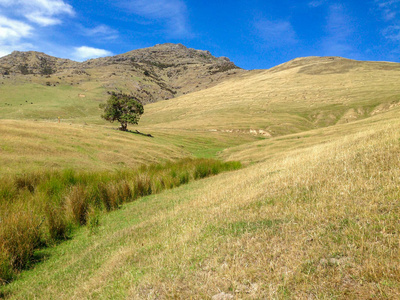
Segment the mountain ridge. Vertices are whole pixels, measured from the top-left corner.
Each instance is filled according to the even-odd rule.
[[[41,52],[30,51],[24,52],[15,51],[8,55],[0,58],[0,74],[14,78],[19,78],[23,81],[33,81],[43,84],[51,85],[66,84],[79,84],[89,81],[98,81],[100,86],[106,90],[126,92],[132,94],[145,103],[155,102],[213,86],[230,76],[245,71],[238,67],[226,57],[215,57],[208,51],[192,49],[179,44],[160,44],[152,47],[134,50],[118,55],[92,59],[82,62],[76,62],[71,60],[54,57]],[[32,77],[45,76],[43,80],[38,79],[32,80]]]

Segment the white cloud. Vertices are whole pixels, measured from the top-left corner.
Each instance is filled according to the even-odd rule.
[[[1,49],[0,52],[0,57],[6,56],[7,55],[11,53],[10,51],[5,50]]]
[[[273,21],[265,19],[259,19],[254,24],[255,28],[259,37],[261,37],[266,44],[267,47],[278,47],[296,44],[297,42],[296,33],[291,23],[287,21],[275,20]]]
[[[0,17],[0,43],[11,42],[19,41],[22,38],[30,36],[32,32],[33,28],[29,25],[25,23],[20,21],[14,20],[1,16]]]
[[[120,33],[116,30],[105,25],[100,25],[93,28],[86,28],[82,27],[82,34],[86,36],[92,37],[103,40],[110,40],[118,38],[119,34]]]
[[[76,47],[74,52],[73,55],[73,59],[77,60],[78,61],[83,61],[88,59],[101,57],[114,55],[113,54],[113,53],[107,50],[90,47],[84,46],[80,46],[82,47]]]
[[[32,25],[32,23],[42,26],[49,26],[62,23],[61,17],[65,15],[71,16],[74,15],[73,7],[62,0],[0,0],[0,55],[4,56],[15,50],[23,51],[30,50],[34,50],[38,49],[38,44],[44,44],[46,39],[41,36],[40,27]]]
[[[61,0],[0,0],[0,6],[10,9],[8,13],[24,17],[30,21],[42,26],[47,26],[59,24],[62,22],[60,18],[61,15],[67,15],[71,16],[74,15],[74,10],[71,5],[68,4]]]
[[[155,0],[151,1],[145,0],[136,0],[132,1],[128,1],[124,2],[124,6],[133,13],[148,19],[161,22],[166,25],[168,34],[173,37],[184,37],[191,36],[190,29],[188,23],[188,14],[186,4],[181,0]]]
[[[0,56],[3,56],[9,54],[14,50],[18,50],[22,51],[28,49],[32,49],[33,46],[31,44],[22,42],[23,39],[31,36],[32,34],[33,28],[29,25],[23,22],[4,17],[0,15]]]
[[[32,44],[28,43],[14,43],[6,45],[4,45],[0,43],[0,57],[7,55],[11,53],[16,50],[19,51],[26,51],[34,49],[34,47]]]
[[[51,17],[47,17],[39,13],[33,13],[29,14],[26,14],[25,17],[30,21],[42,25],[40,26],[45,26],[56,25],[61,23],[61,20],[56,18]]]

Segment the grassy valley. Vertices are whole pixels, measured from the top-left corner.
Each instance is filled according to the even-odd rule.
[[[239,161],[243,167],[211,177],[195,181],[196,167],[183,167],[182,171],[193,170],[188,184],[160,190],[158,194],[121,198],[131,200],[118,202],[118,209],[95,216],[95,206],[85,214],[86,220],[96,220],[96,226],[75,227],[66,241],[36,248],[26,268],[10,283],[0,287],[0,297],[8,299],[34,298],[89,299],[95,298],[164,299],[209,299],[217,295],[226,299],[353,299],[385,298],[400,298],[399,224],[400,148],[400,69],[399,64],[379,62],[361,62],[338,58],[321,58],[313,57],[295,60],[268,70],[243,71],[227,76],[218,84],[165,101],[147,104],[140,125],[129,129],[152,134],[153,138],[134,133],[120,132],[100,119],[99,103],[105,100],[107,87],[88,80],[79,84],[50,86],[9,77],[1,87],[8,95],[0,98],[0,178],[3,186],[15,191],[17,182],[38,172],[47,172],[58,178],[73,173],[79,186],[65,185],[57,197],[58,209],[67,212],[65,219],[74,225],[72,199],[84,199],[83,182],[93,189],[105,176],[116,185],[114,191],[118,195],[119,184],[126,184],[133,194],[139,181],[130,172],[146,165],[179,164],[185,158],[217,158],[223,161]],[[46,183],[39,180],[35,185],[36,195],[25,186],[8,198],[2,193],[3,208],[28,206],[26,198],[43,205],[36,216],[45,216]],[[43,226],[40,230],[47,230],[50,219],[47,215]],[[35,101],[25,102],[28,95]],[[181,178],[178,171],[173,178]],[[56,119],[65,112],[60,122]]]

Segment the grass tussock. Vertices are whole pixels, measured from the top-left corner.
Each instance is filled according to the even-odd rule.
[[[0,275],[0,283],[8,283],[19,270],[26,268],[31,264],[34,252],[38,247],[67,239],[76,227],[88,225],[90,232],[94,232],[99,224],[100,212],[118,209],[124,203],[131,202],[138,198],[179,186],[193,180],[217,174],[221,172],[240,168],[240,164],[232,162],[224,163],[209,159],[186,159],[181,161],[147,166],[134,170],[130,170],[111,173],[87,173],[68,170],[60,172],[47,172],[31,174],[26,174],[0,179],[0,186]]]
[[[34,253],[35,249],[39,246],[41,238],[40,237],[40,231],[41,221],[39,217],[32,214],[24,211],[11,213],[7,216],[2,217],[0,231],[0,260],[0,282],[6,283],[12,279],[14,274],[13,270],[18,270],[27,266]]]

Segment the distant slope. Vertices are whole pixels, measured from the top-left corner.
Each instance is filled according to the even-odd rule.
[[[127,53],[110,57],[93,59],[80,63],[65,59],[61,59],[37,52],[15,52],[0,59],[0,74],[5,84],[24,83],[34,83],[56,87],[60,85],[87,86],[103,90],[103,96],[106,91],[121,91],[133,94],[145,103],[155,102],[213,86],[230,76],[243,71],[227,58],[223,57],[219,58],[212,56],[210,52],[188,48],[180,44],[162,44],[153,47],[131,51]]]
[[[232,132],[240,132],[268,137],[300,132],[366,118],[394,108],[400,104],[400,64],[380,62],[363,62],[333,57],[321,58],[313,57],[297,59],[269,70],[250,71],[211,88],[180,97],[172,101],[157,103],[148,106],[144,122],[161,128],[189,128],[195,130],[202,130]]]
[[[128,134],[98,126],[94,127],[81,125],[73,125],[66,123],[59,123],[5,120],[1,120],[0,125],[0,177],[8,174],[29,173],[40,170],[55,170],[72,169],[77,170],[112,171],[118,169],[130,168],[152,163],[164,161],[169,161],[189,156],[189,152],[170,143],[159,137],[155,139],[135,134]]]
[[[113,171],[128,168],[134,168],[139,166],[191,157],[215,157],[216,153],[228,148],[255,141],[254,137],[217,133],[207,134],[177,130],[170,132],[150,128],[138,127],[143,135],[127,132],[122,132],[112,129],[112,125],[102,126],[70,124],[61,119],[61,123],[53,122],[14,120],[0,120],[0,178],[7,175],[23,173],[29,173],[40,170],[62,170],[66,169],[98,171]],[[144,135],[151,134],[153,138]]]

